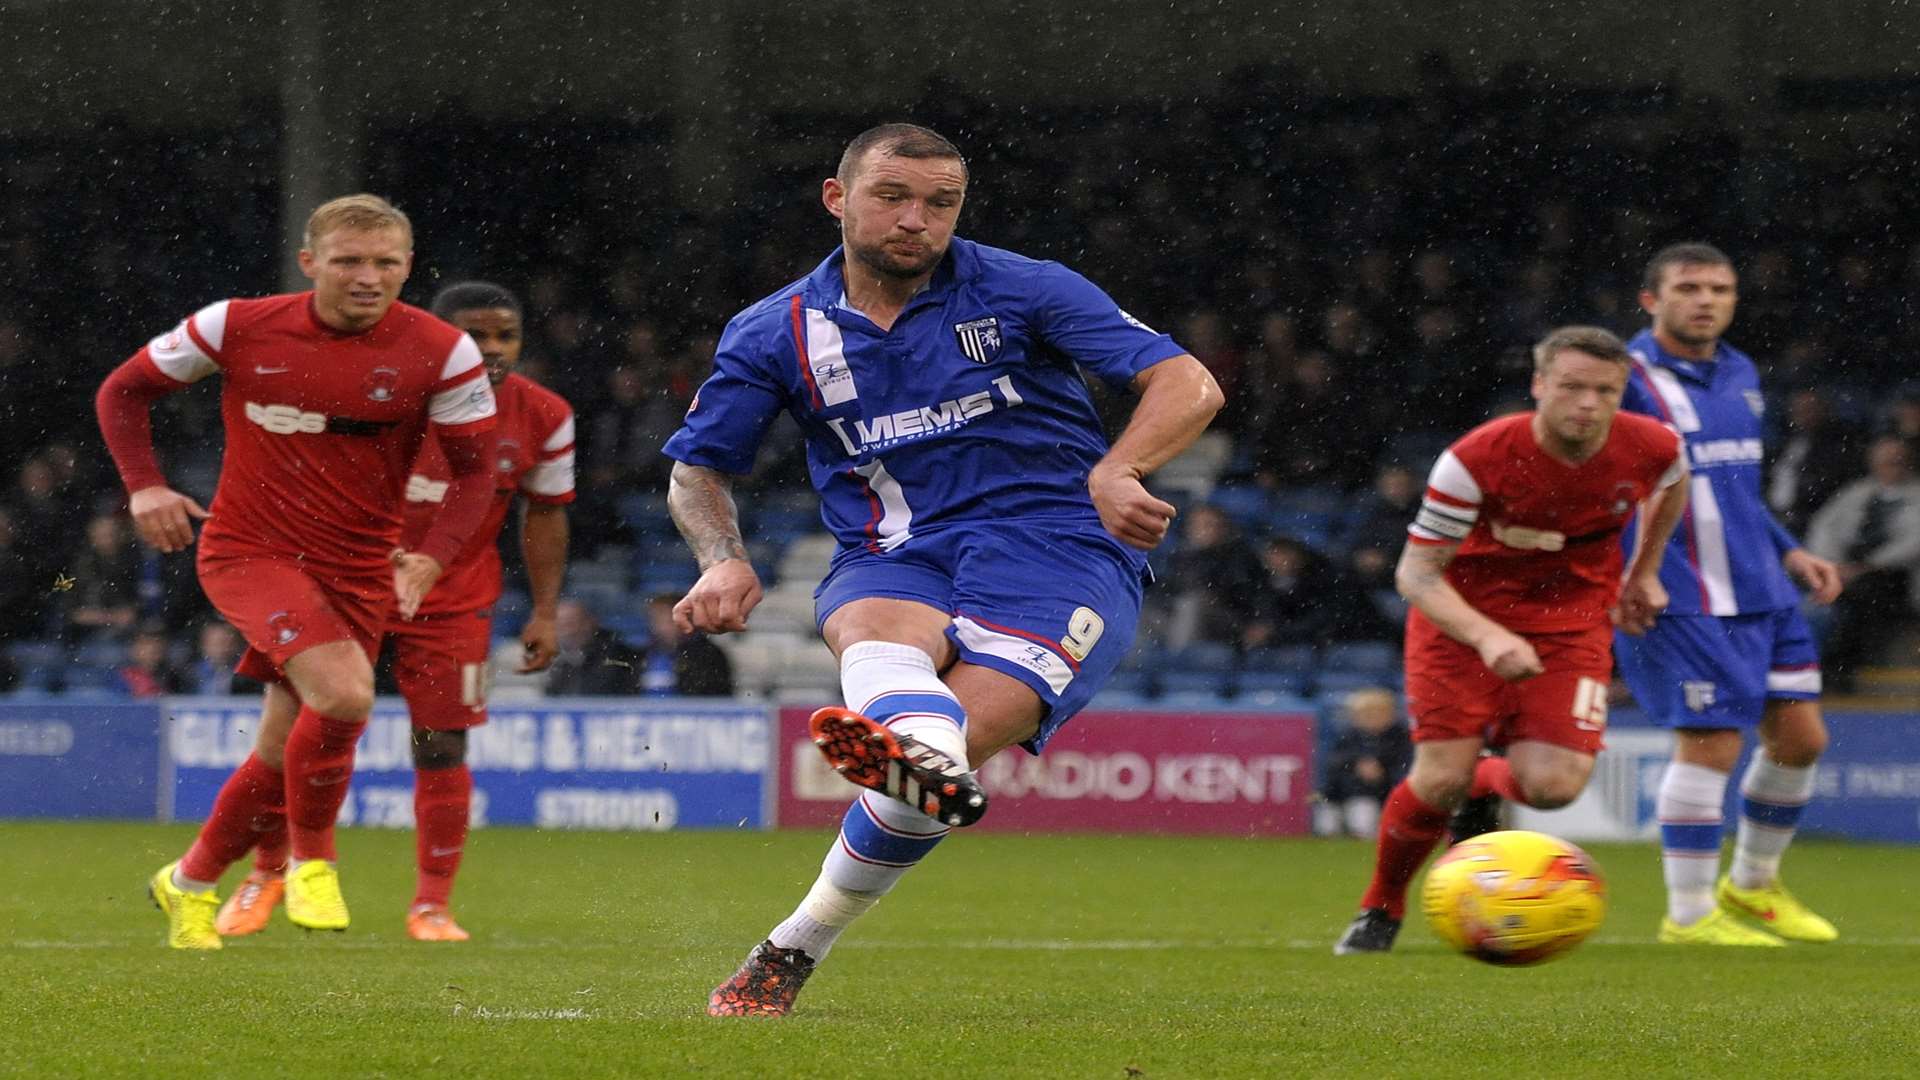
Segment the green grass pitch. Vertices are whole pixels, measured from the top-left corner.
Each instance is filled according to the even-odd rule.
[[[1920,849],[1804,842],[1789,856],[1790,883],[1843,930],[1842,944],[1771,950],[1680,951],[1651,943],[1661,904],[1658,852],[1646,845],[1596,845],[1614,903],[1600,934],[1572,955],[1533,969],[1489,968],[1444,951],[1415,916],[1391,957],[1333,958],[1328,946],[1349,917],[1369,866],[1369,847],[1358,842],[976,835],[955,837],[844,939],[785,1021],[709,1019],[704,996],[803,894],[828,840],[825,833],[600,834],[491,830],[475,834],[455,907],[477,940],[464,946],[410,943],[400,925],[412,884],[410,833],[343,831],[343,881],[356,921],[347,934],[308,935],[283,922],[212,955],[163,949],[161,918],[144,899],[144,877],[185,847],[191,830],[170,825],[0,823],[0,1074],[40,1076],[1064,1077],[1911,1076],[1920,1070]]]

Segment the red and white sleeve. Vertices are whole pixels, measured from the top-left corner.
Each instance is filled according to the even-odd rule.
[[[1408,532],[1410,542],[1432,544],[1459,544],[1467,538],[1478,518],[1482,501],[1481,487],[1465,464],[1449,448],[1436,462],[1431,472],[1421,506]]]
[[[491,420],[498,411],[480,352],[470,337],[463,333],[447,358],[432,391],[428,406],[430,420],[439,426],[456,428]]]
[[[575,498],[575,421],[571,409],[562,409],[559,421],[548,434],[541,447],[536,464],[523,475],[520,484],[521,491],[534,501],[554,504],[570,502]]]
[[[146,347],[147,356],[162,373],[179,383],[193,383],[219,371],[218,359],[226,336],[229,301],[223,300],[207,306],[181,322],[177,327],[152,339]]]

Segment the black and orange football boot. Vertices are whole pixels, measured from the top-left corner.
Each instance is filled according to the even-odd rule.
[[[830,707],[817,710],[808,721],[812,738],[835,771],[853,783],[905,803],[945,825],[961,827],[977,823],[987,810],[987,796],[974,777],[959,761],[909,735],[896,733],[848,708]]]
[[[751,1016],[760,1017],[783,1017],[790,1012],[796,997],[815,968],[815,961],[800,949],[781,949],[768,940],[755,947],[735,974],[710,993],[707,1013],[715,1017]]]

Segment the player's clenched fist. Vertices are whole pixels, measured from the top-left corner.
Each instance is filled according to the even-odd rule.
[[[748,613],[763,599],[762,587],[750,563],[741,559],[728,559],[713,564],[704,571],[694,586],[675,607],[673,613],[677,625],[684,634],[696,630],[708,633],[721,633],[746,630]]]
[[[1503,629],[1489,635],[1478,646],[1478,652],[1483,663],[1499,677],[1508,681],[1518,681],[1541,674],[1544,667],[1533,646],[1523,637]]]
[[[1109,533],[1128,545],[1141,550],[1151,550],[1163,541],[1177,510],[1174,506],[1153,496],[1135,475],[1121,468],[1101,465],[1091,470],[1088,482],[1089,492],[1102,523]]]
[[[191,545],[194,539],[192,520],[211,517],[195,500],[168,487],[155,486],[142,489],[131,494],[129,510],[139,537],[146,543],[164,553],[180,551]]]

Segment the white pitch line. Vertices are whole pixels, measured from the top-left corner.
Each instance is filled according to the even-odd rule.
[[[988,939],[976,941],[850,941],[839,947],[857,950],[974,951],[1003,952],[1085,952],[1256,951],[1260,950],[1313,951],[1331,949],[1332,938],[1323,939],[1258,939],[1224,940],[1138,939],[1084,940],[1052,939]],[[698,946],[636,943],[591,943],[575,941],[477,940],[470,945],[475,950],[570,952],[641,951],[685,951]],[[297,939],[247,941],[232,946],[242,950],[328,950],[371,951],[407,946],[400,938],[380,939],[358,938],[313,944]],[[0,949],[43,950],[95,950],[144,948],[158,943],[157,937],[142,936],[115,940],[65,940],[25,939],[0,943]],[[1920,937],[1874,938],[1846,937],[1836,944],[1872,947],[1920,947]],[[1583,947],[1653,946],[1652,938],[1604,936],[1587,941]]]

